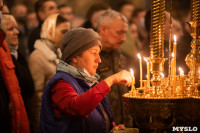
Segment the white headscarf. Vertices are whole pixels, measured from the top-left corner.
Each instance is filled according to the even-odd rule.
[[[47,39],[51,40],[53,40],[51,39],[55,37],[55,33],[56,25],[57,18],[59,14],[56,13],[56,14],[51,15],[48,17],[47,18],[44,22],[42,26],[40,37],[43,38]]]

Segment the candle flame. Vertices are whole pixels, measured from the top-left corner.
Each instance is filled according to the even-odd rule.
[[[148,79],[148,75],[146,75],[147,80]]]
[[[165,77],[163,73],[160,73],[163,79]]]
[[[131,75],[134,76],[134,72],[133,69],[130,69]]]
[[[174,36],[174,42],[176,42],[177,41],[176,36],[175,34]]]
[[[180,74],[184,74],[184,72],[180,66],[179,68]]]
[[[144,57],[144,59],[147,63],[148,62],[147,58]]]
[[[172,53],[172,58],[174,58],[174,53]]]
[[[141,57],[139,53],[137,55],[139,59],[140,61],[141,59]]]

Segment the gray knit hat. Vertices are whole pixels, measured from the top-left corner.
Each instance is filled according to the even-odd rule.
[[[99,35],[92,29],[79,28],[75,28],[66,32],[63,37],[61,45],[62,59],[64,61],[68,63],[72,58],[80,54],[86,50],[96,45],[99,45],[101,50],[101,48],[102,46],[100,41],[101,39]]]

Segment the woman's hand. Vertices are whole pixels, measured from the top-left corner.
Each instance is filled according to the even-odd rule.
[[[123,125],[125,124],[116,125],[115,122],[112,122],[113,128],[109,133],[113,133],[115,131],[121,130],[125,130],[127,128]]]
[[[110,76],[104,80],[108,85],[109,87],[113,85],[114,84],[125,84],[126,86],[130,86],[132,81],[132,78],[131,73],[125,70],[123,70],[115,74]],[[135,82],[134,80],[133,82]]]

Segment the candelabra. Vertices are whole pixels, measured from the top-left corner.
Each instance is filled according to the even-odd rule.
[[[150,65],[150,71],[152,75],[151,81],[151,85],[146,86],[140,85],[140,88],[136,89],[137,93],[129,93],[134,94],[146,92],[142,95],[137,95],[139,96],[156,98],[161,97],[182,97],[199,96],[199,92],[198,88],[200,87],[200,0],[192,0],[192,9],[191,13],[192,15],[190,24],[192,28],[191,32],[191,36],[193,37],[191,44],[192,49],[185,59],[186,63],[190,69],[188,75],[181,74],[176,76],[176,52],[177,46],[176,37],[174,37],[173,49],[173,53],[174,57],[171,59],[171,38],[170,39],[169,44],[170,42],[169,53],[169,73],[168,78],[162,79],[164,78],[160,76],[164,69],[164,63],[167,59],[164,56],[164,30],[165,8],[165,0],[152,0],[151,17],[151,21],[150,44],[150,56],[147,61]],[[145,81],[140,81],[141,83],[145,83]],[[170,31],[170,38],[172,33]],[[140,58],[140,65],[141,63],[141,56]],[[150,76],[147,77],[150,78]]]
[[[180,75],[176,75],[176,47],[177,43],[175,38],[173,50],[175,57],[171,59],[171,39],[169,46],[169,73],[168,77],[160,77],[161,73],[164,68],[164,62],[167,60],[164,57],[164,30],[165,8],[165,0],[152,0],[151,17],[151,23],[150,46],[150,56],[151,57],[147,58],[150,65],[150,71],[152,75],[151,82],[152,87],[146,83],[145,85],[141,85],[141,87],[136,89],[132,89],[129,93],[123,95],[123,96],[128,107],[138,126],[141,127],[149,128],[158,132],[159,129],[168,128],[175,124],[177,120],[177,122],[183,122],[187,121],[186,127],[190,123],[194,123],[200,125],[200,115],[199,111],[200,107],[199,100],[200,102],[200,97],[198,88],[200,87],[200,0],[191,0],[192,4],[191,19],[191,35],[193,38],[191,45],[192,49],[185,59],[186,63],[190,69],[189,75],[184,75],[183,71],[180,67]],[[188,108],[184,113],[183,108]],[[172,21],[170,21],[170,25],[172,25]],[[171,38],[171,31],[170,36]],[[179,116],[181,119],[180,121]],[[140,60],[141,63],[141,57]]]
[[[191,51],[187,56],[185,60],[186,62],[186,63],[190,69],[190,71],[188,75],[189,77],[189,81],[187,85],[188,90],[191,91],[197,92],[198,91],[197,89],[199,85],[200,87],[200,0],[192,0],[192,5],[191,18],[191,22],[190,22],[192,30],[191,31],[191,35],[193,38],[192,42],[191,43],[192,50]]]
[[[165,11],[165,0],[154,0],[152,1],[151,16],[151,26],[150,45],[150,70],[153,76],[152,77],[151,81],[152,87],[154,91],[155,96],[157,96],[157,90],[158,90],[161,83],[160,72],[162,72],[164,67],[164,63],[166,59],[164,57],[164,29]]]

